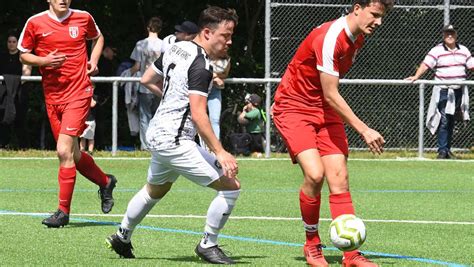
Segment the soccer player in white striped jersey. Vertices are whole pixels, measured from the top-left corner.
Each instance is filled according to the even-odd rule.
[[[217,237],[230,215],[240,192],[240,183],[237,177],[238,167],[235,158],[224,149],[212,130],[207,111],[207,98],[212,86],[213,71],[209,60],[226,56],[238,18],[234,10],[211,6],[201,13],[198,24],[200,31],[193,41],[184,41],[176,43],[167,50],[143,75],[141,82],[153,92],[162,92],[161,103],[154,117],[151,121],[147,133],[147,140],[152,156],[148,172],[147,184],[130,200],[126,213],[118,231],[107,239],[109,246],[119,255],[126,258],[134,258],[131,243],[131,236],[133,231],[151,209],[164,197],[180,174],[198,185],[210,187],[218,192],[209,207],[203,237],[194,251],[200,258],[208,262],[218,264],[230,264],[235,263],[218,246]],[[198,132],[215,156],[197,145],[193,140]],[[184,197],[182,201],[190,201]]]
[[[438,131],[438,159],[444,159],[455,158],[450,149],[455,121],[455,113],[460,114],[460,118],[465,121],[469,120],[469,99],[467,86],[453,85],[434,85],[427,116],[426,125],[433,135]],[[453,25],[446,25],[443,29],[443,42],[431,49],[414,75],[405,79],[415,81],[429,69],[435,70],[435,80],[440,81],[465,80],[467,76],[466,69],[474,70],[474,60],[468,48],[458,43],[457,37],[457,31]]]

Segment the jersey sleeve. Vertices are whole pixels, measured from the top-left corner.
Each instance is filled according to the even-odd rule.
[[[17,47],[21,52],[30,52],[34,49],[36,41],[36,40],[34,32],[34,24],[29,20],[28,20],[25,25],[19,39]]]
[[[435,51],[435,49],[434,48],[430,50],[430,51],[425,57],[422,63],[429,67],[431,69],[435,68],[435,67],[437,64],[437,57]]]
[[[339,59],[344,57],[343,52],[337,38],[332,38],[326,37],[322,39],[316,37],[313,43],[313,48],[316,53],[317,65],[317,69],[322,72],[335,76],[339,77]]]
[[[87,34],[86,36],[87,40],[97,39],[101,34],[101,33],[92,16],[88,13],[87,14],[88,19],[86,27]]]
[[[188,71],[188,87],[189,93],[197,94],[202,95],[207,97],[209,90],[210,85],[212,81],[212,71],[208,68],[206,68],[206,63],[203,55],[196,57],[196,58],[191,65]]]
[[[153,70],[158,74],[161,76],[163,76],[163,53],[152,65]]]

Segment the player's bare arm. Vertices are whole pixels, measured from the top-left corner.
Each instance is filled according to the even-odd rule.
[[[320,71],[320,76],[323,93],[325,99],[332,108],[340,115],[342,119],[359,133],[362,137],[369,147],[372,153],[382,154],[383,150],[383,146],[385,142],[381,134],[374,130],[368,127],[363,121],[358,118],[344,99],[340,94],[338,89],[339,83],[339,78],[335,76],[321,72]]]
[[[145,72],[142,76],[140,83],[153,93],[161,98],[162,94],[163,80],[163,76],[159,75],[153,68],[151,65]]]
[[[216,154],[216,157],[223,169],[224,175],[230,178],[235,178],[238,172],[238,168],[236,159],[232,155],[225,151],[221,144],[213,132],[207,112],[207,98],[203,96],[196,94],[190,94],[189,97],[192,120],[196,127],[199,134],[201,138],[203,138],[208,147]]]
[[[28,65],[43,67],[44,66],[48,66],[53,68],[57,68],[61,67],[67,58],[66,55],[60,53],[59,54],[57,49],[48,54],[47,56],[43,57],[38,56],[32,53],[26,52],[22,52],[20,56],[20,60],[23,64]]]
[[[101,34],[100,36],[92,41],[92,50],[89,62],[88,61],[87,74],[92,76],[95,75],[99,72],[98,67],[98,62],[103,49],[104,43],[104,38]]]

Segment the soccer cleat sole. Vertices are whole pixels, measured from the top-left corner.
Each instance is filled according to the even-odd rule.
[[[120,253],[117,253],[113,247],[113,246],[110,242],[108,238],[106,238],[105,241],[106,247],[118,255],[119,255],[120,258],[128,259],[132,259],[136,257],[134,256],[129,258],[125,257],[124,256],[119,254]]]
[[[66,226],[67,225],[54,226],[50,225],[42,224],[46,226],[46,228],[62,228]]]

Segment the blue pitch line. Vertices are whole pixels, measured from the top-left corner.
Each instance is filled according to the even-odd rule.
[[[472,193],[474,190],[428,190],[402,190],[404,189],[397,190],[393,190],[387,189],[385,190],[381,189],[379,190],[351,190],[351,192],[370,193]],[[299,189],[242,189],[241,192],[258,193],[292,193],[299,192]],[[5,193],[12,192],[10,193],[21,192],[56,192],[59,190],[57,188],[53,189],[18,189],[0,188],[0,193]],[[191,189],[176,189],[172,191],[183,192],[202,192],[206,191],[205,189],[201,190]],[[138,192],[139,188],[135,189],[115,189],[114,192]],[[96,192],[96,189],[75,189],[75,192]]]
[[[382,257],[388,258],[408,260],[413,261],[430,264],[443,265],[451,267],[469,267],[469,266],[460,264],[424,258],[420,258],[411,256],[407,256],[395,254],[383,253],[368,251],[361,251],[363,254]],[[220,234],[219,237],[222,238],[241,241],[248,242],[261,243],[265,244],[286,246],[295,247],[302,247],[304,244],[270,240],[251,238],[245,237]],[[162,232],[175,233],[188,234],[193,235],[197,235],[201,236],[203,232],[198,232],[194,231],[178,229],[163,228],[151,226],[139,225],[136,228]],[[101,221],[93,220],[82,218],[70,218],[71,221],[85,222],[89,223],[93,223],[101,225],[108,225],[117,226],[121,224],[114,222]],[[338,249],[334,247],[328,247],[323,249],[325,250],[338,251]],[[37,217],[44,217],[44,215],[36,215],[25,213],[26,216]],[[14,211],[0,210],[0,213],[9,213]]]

